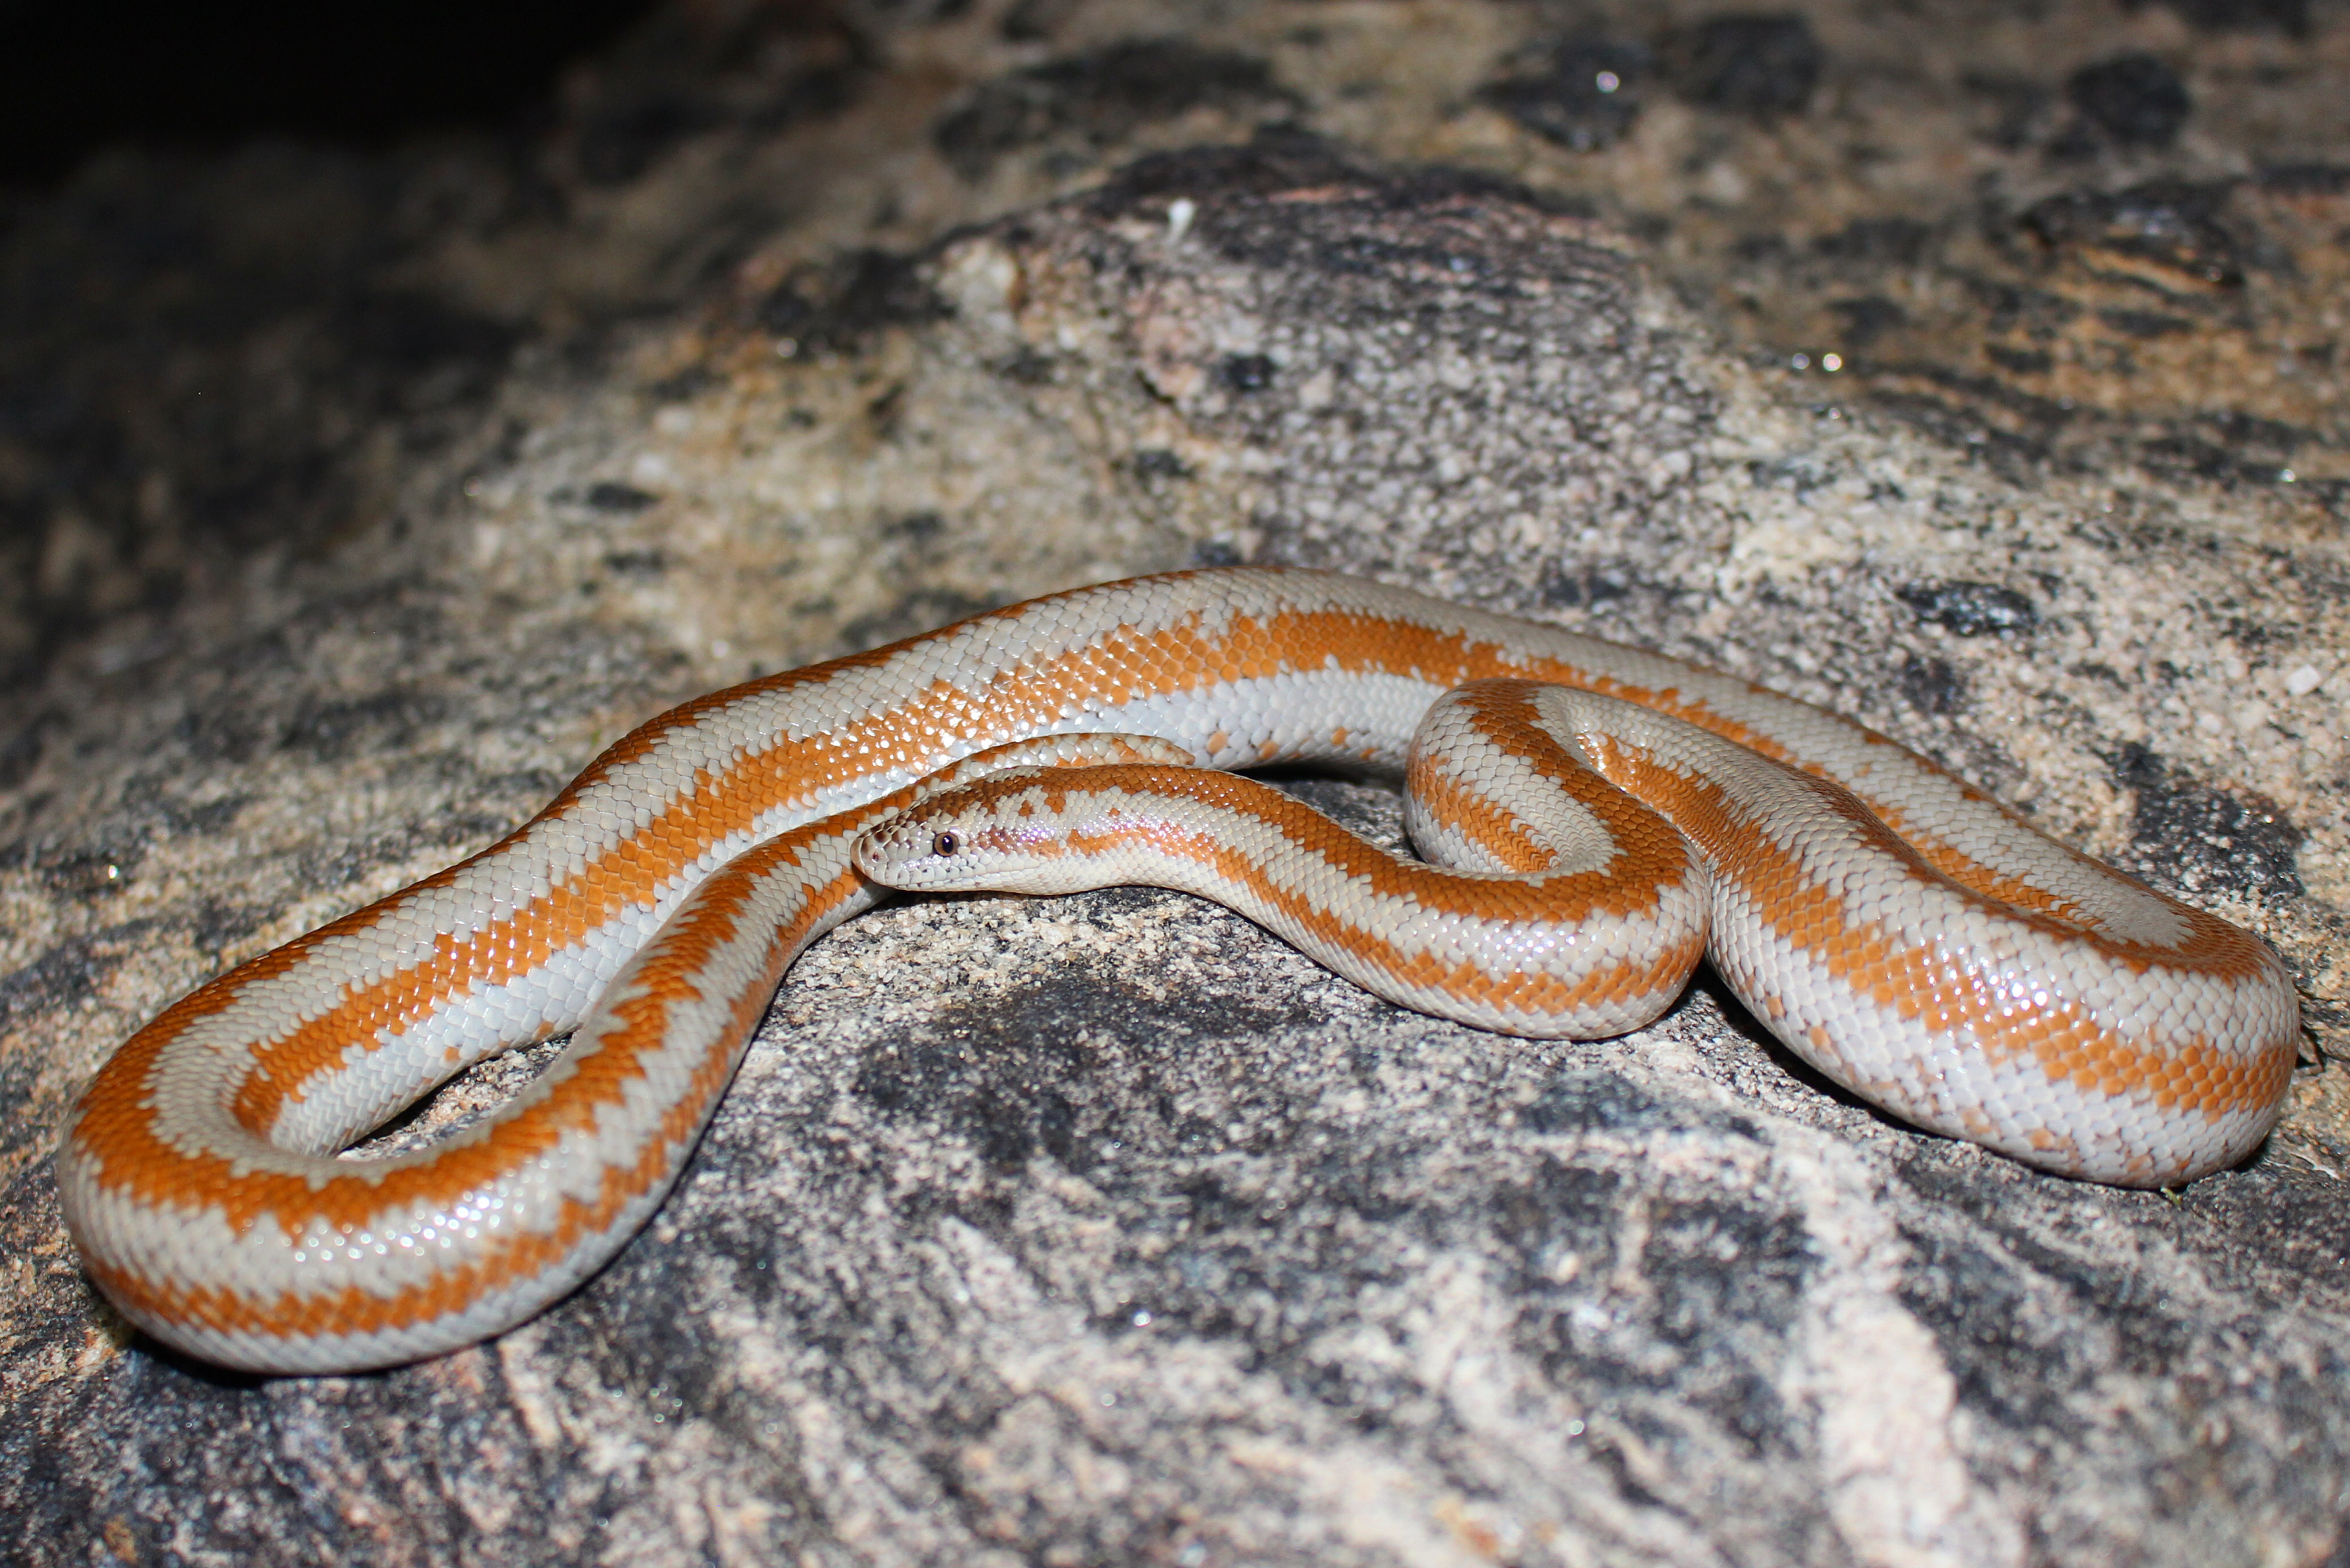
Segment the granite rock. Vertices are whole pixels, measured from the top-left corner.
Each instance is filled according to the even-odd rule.
[[[2293,102],[2350,101],[2350,26],[2322,5],[2262,27],[2198,6],[1912,22],[1825,4],[1742,23],[1799,40],[1804,93],[1691,87],[1709,17],[1462,8],[1022,5],[671,15],[587,69],[541,141],[352,155],[265,147],[189,170],[109,161],[0,234],[10,275],[54,286],[0,358],[0,494],[25,517],[0,789],[0,1505],[27,1562],[2311,1564],[2350,1561],[2350,1238],[2342,1044],[2350,843],[2341,697],[2350,678],[2349,434],[2329,356],[2343,322],[2350,130],[2318,109],[2286,129],[2237,101],[2255,66]],[[673,699],[1081,580],[1242,559],[1336,566],[1699,659],[1846,711],[1937,757],[2073,842],[2267,935],[2308,994],[2312,1062],[2262,1153],[2177,1195],[2068,1184],[1886,1119],[1781,1053],[1714,983],[1624,1040],[1531,1044],[1440,1024],[1378,1002],[1226,913],[1159,891],[900,903],[853,922],[800,961],[679,1191],[610,1267],[542,1318],[482,1348],[363,1378],[231,1378],[131,1336],[83,1281],[58,1221],[47,1158],[73,1093],[121,1037],[203,977],[452,861],[525,816],[605,742]],[[2135,49],[2184,72],[2193,110],[2168,143],[2072,136],[2070,73]],[[1581,142],[1522,118],[1523,89],[1607,47],[1683,73]],[[482,1065],[360,1153],[411,1144],[492,1106],[548,1058],[546,1045]],[[1401,842],[1388,782],[1283,781],[1374,838]]]

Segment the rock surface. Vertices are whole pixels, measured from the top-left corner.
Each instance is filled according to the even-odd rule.
[[[30,1562],[2242,1564],[2350,1563],[2350,1124],[2340,1068],[2350,869],[2342,696],[2350,690],[2350,431],[2335,356],[2350,319],[2350,19],[2333,5],[1957,7],[1892,22],[1856,4],[1758,16],[1452,6],[1020,4],[817,14],[680,8],[588,70],[542,138],[353,156],[275,147],[185,168],[113,159],[0,232],[0,465],[18,681],[0,720],[0,1509]],[[675,698],[1068,584],[1197,561],[1328,565],[1699,658],[1849,712],[1938,757],[2077,844],[2268,935],[2308,993],[2313,1064],[2262,1154],[2177,1196],[2070,1185],[1892,1123],[1808,1075],[1707,984],[1651,1031],[1588,1045],[1509,1042],[1388,1009],[1222,912],[1157,891],[893,906],[828,937],[796,967],[691,1173],[652,1226],[573,1299],[494,1345],[383,1376],[256,1383],[221,1376],[130,1337],[79,1277],[47,1163],[69,1100],[107,1050],[198,981],[487,843],[614,735]],[[385,1141],[416,1139],[494,1102],[546,1058],[545,1046],[473,1072]],[[1317,805],[1392,843],[1398,806],[1378,783],[1300,781]]]

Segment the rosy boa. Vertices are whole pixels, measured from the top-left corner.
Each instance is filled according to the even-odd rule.
[[[66,1214],[92,1278],[135,1324],[202,1359],[253,1371],[327,1372],[395,1364],[463,1345],[526,1320],[612,1256],[664,1198],[721,1098],[785,968],[814,938],[885,896],[856,861],[896,881],[1053,888],[1134,879],[1187,888],[1233,906],[1360,983],[1403,1004],[1514,1034],[1594,1036],[1634,1029],[1670,1005],[1701,950],[1763,1025],[1817,1070],[1896,1116],[2055,1172],[2134,1187],[2183,1182],[2244,1157],[2275,1121],[2296,1054],[2298,1001],[2282,965],[2261,940],[2063,847],[1932,763],[1853,722],[1726,674],[1341,576],[1237,567],[1147,577],[1035,599],[873,651],[753,681],[685,703],[623,737],[521,829],[463,863],[238,967],[165,1011],[103,1066],[78,1108],[56,1166]],[[1253,781],[1194,772],[1299,761],[1398,767],[1409,755],[1414,841],[1447,871],[1389,857]],[[421,1151],[369,1161],[337,1153],[472,1062],[571,1030],[570,1045],[511,1103]]]

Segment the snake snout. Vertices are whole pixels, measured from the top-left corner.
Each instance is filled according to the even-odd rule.
[[[901,816],[875,826],[858,836],[851,854],[858,870],[871,880],[893,887],[905,887],[906,867],[918,863],[929,853],[928,837],[911,818]]]

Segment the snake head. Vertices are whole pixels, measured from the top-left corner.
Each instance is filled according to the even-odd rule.
[[[985,890],[1052,895],[1099,886],[1103,879],[1068,853],[1072,823],[1087,815],[1082,803],[1093,791],[1070,786],[1091,771],[1021,767],[998,771],[937,794],[862,834],[852,850],[856,866],[870,880],[902,890],[937,892]]]

